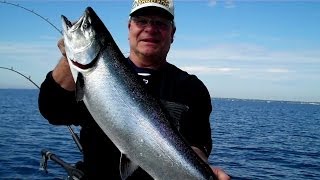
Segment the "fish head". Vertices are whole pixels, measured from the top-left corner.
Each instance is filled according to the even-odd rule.
[[[95,60],[99,54],[102,48],[103,44],[101,39],[103,39],[101,36],[103,30],[102,26],[104,26],[103,24],[91,7],[87,7],[83,15],[75,23],[71,23],[65,16],[61,15],[62,21],[63,31],[63,35],[66,53],[70,66],[74,68],[78,71],[84,71],[90,69],[94,64]]]

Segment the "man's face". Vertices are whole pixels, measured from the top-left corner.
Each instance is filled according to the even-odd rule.
[[[155,60],[159,58],[165,58],[170,48],[170,46],[173,41],[173,37],[175,29],[171,21],[155,15],[150,15],[146,16],[141,16],[131,17],[128,27],[129,27],[129,41],[131,53],[135,53],[139,57],[143,56],[148,57],[154,57]]]

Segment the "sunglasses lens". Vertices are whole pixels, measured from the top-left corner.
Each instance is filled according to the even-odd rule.
[[[153,19],[142,17],[132,17],[132,19],[138,27],[143,28],[144,28],[148,25],[150,24],[150,25],[154,26],[159,29],[165,30],[168,29],[171,23],[171,21],[164,19]]]

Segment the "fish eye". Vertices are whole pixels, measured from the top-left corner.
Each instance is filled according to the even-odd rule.
[[[85,21],[82,26],[85,30],[86,29],[90,27],[90,23],[86,21]]]

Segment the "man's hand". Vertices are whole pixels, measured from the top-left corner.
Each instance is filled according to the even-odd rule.
[[[65,47],[64,43],[64,39],[62,37],[58,42],[58,44],[57,45],[62,55],[62,56],[66,57]]]
[[[211,165],[211,169],[212,169],[214,174],[217,176],[218,180],[231,180],[230,176],[229,176],[221,169],[217,167],[212,167]]]
[[[53,79],[63,88],[69,91],[71,91],[75,90],[75,84],[67,59],[65,50],[64,41],[63,39],[60,39],[57,44],[59,48],[62,55],[59,62],[52,72]]]
[[[230,180],[231,178],[221,169],[217,167],[214,167],[210,166],[214,174],[217,176],[218,180]],[[201,159],[208,163],[208,159],[205,154],[205,153],[200,150],[199,148],[192,146],[192,148],[197,154]]]

